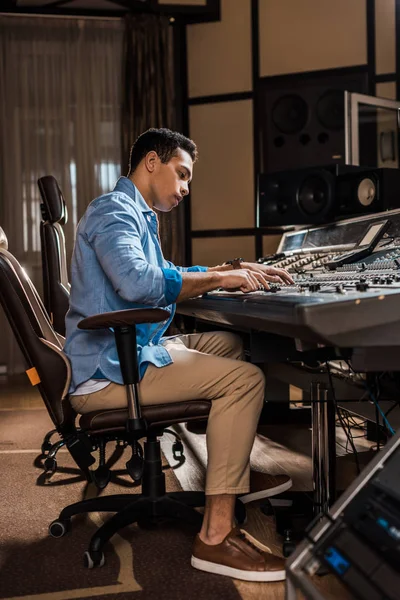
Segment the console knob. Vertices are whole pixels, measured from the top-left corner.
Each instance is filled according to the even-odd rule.
[[[343,284],[337,284],[335,287],[336,292],[339,293],[344,293]]]
[[[320,283],[314,282],[309,284],[309,291],[311,292],[315,292],[319,291],[321,287]]]
[[[362,292],[367,290],[369,286],[367,282],[357,282],[356,284],[356,288],[357,290]]]

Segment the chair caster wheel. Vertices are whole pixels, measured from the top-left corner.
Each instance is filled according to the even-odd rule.
[[[69,530],[70,528],[70,520],[54,520],[49,526],[49,532],[52,537],[57,538],[63,537]]]
[[[48,453],[51,450],[52,446],[50,442],[44,441],[41,446],[41,451],[42,455],[44,455]]]
[[[103,552],[93,552],[86,551],[84,554],[84,564],[85,568],[92,569],[96,567],[102,567],[105,563],[105,557]]]
[[[296,544],[293,542],[284,542],[282,548],[283,555],[286,559],[287,558],[293,553],[296,548]]]
[[[44,462],[44,467],[46,474],[51,475],[52,475],[56,472],[57,468],[57,463],[56,459],[51,457],[47,457]]]
[[[265,515],[269,516],[273,516],[274,514],[274,510],[269,500],[268,500],[261,506],[261,510]]]
[[[295,549],[296,548],[296,544],[294,540],[292,538],[292,532],[289,530],[285,530],[284,533],[284,539],[282,547],[283,556],[286,558],[290,556]]]
[[[172,446],[172,452],[174,460],[175,460],[179,461],[184,455],[184,448],[182,442],[179,440],[175,440],[175,441]]]
[[[108,468],[103,466],[104,467],[99,467],[97,470],[92,472],[92,479],[98,489],[102,490],[103,489],[107,486],[111,478],[111,472]]]

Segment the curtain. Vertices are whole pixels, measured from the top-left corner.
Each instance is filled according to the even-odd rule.
[[[0,133],[0,223],[8,237],[10,250],[24,266],[37,287],[41,291],[40,224],[40,197],[36,180],[43,175],[52,174],[59,182],[69,210],[69,222],[65,227],[67,254],[71,255],[77,222],[92,199],[112,188],[121,171],[121,144],[120,133],[123,24],[121,20],[72,19],[2,16],[0,20],[0,116],[2,125]],[[11,333],[6,343],[0,344],[0,364],[5,362],[3,355],[8,359],[8,372],[19,371]]]
[[[177,118],[175,110],[174,62],[173,53],[173,29],[167,17],[149,14],[126,15],[125,22],[123,56],[123,87],[121,128],[122,144],[122,159],[123,169],[127,173],[130,148],[138,136],[150,127],[161,127],[176,128]],[[165,257],[175,264],[183,266],[185,249],[184,202],[169,213],[159,213],[161,243]]]

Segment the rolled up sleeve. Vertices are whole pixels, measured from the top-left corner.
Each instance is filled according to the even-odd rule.
[[[195,266],[187,267],[186,270],[188,272],[206,272],[208,269],[208,267],[197,265]]]
[[[182,287],[182,276],[178,269],[168,268],[163,268],[162,271],[164,275],[165,281],[165,291],[164,293],[167,305],[175,303],[180,292]]]

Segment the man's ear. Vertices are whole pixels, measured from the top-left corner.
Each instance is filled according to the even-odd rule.
[[[145,165],[147,169],[149,172],[153,172],[156,166],[159,159],[158,154],[154,151],[149,151],[145,157]]]

